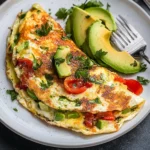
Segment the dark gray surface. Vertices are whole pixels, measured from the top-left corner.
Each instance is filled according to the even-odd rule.
[[[148,116],[143,122],[134,129],[125,135],[117,139],[102,145],[97,146],[89,148],[84,148],[87,150],[150,150],[150,116]],[[54,148],[41,145],[34,143],[23,138],[17,135],[8,129],[3,125],[0,122],[0,150],[42,150],[55,150],[58,148]],[[143,2],[142,0],[134,0],[141,6],[150,14],[150,12],[147,7]],[[6,0],[0,0],[0,4],[5,1]],[[57,149],[60,150],[60,149],[61,148]]]

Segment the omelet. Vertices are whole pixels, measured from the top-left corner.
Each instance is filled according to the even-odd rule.
[[[14,69],[14,66],[12,62],[12,57],[7,50],[6,59],[6,70],[7,76],[11,81],[13,85],[14,88],[18,94],[17,99],[21,105],[25,107],[28,110],[34,115],[44,121],[51,125],[53,125],[71,130],[75,131],[76,132],[80,132],[85,135],[92,135],[97,134],[110,133],[118,131],[120,129],[124,122],[130,120],[137,115],[144,103],[143,101],[141,104],[129,111],[125,110],[124,112],[114,111],[115,120],[94,120],[92,127],[88,127],[85,123],[85,117],[87,114],[83,112],[77,112],[65,111],[57,110],[46,105],[40,101],[36,101],[30,97],[28,95],[26,91],[22,89],[21,89],[16,86],[20,81],[18,78]],[[88,114],[89,117],[92,114]],[[96,113],[95,116],[97,115]]]
[[[20,12],[12,28],[11,33],[8,39],[6,58],[6,70],[8,78],[11,80],[14,88],[18,94],[17,100],[27,109],[41,119],[52,125],[54,125],[73,130],[77,132],[81,132],[86,135],[106,133],[114,132],[119,130],[123,123],[123,122],[131,119],[139,112],[145,101],[144,99],[136,95],[128,90],[125,84],[115,81],[117,74],[97,65],[94,61],[89,59],[74,43],[71,39],[69,39],[59,24],[38,4],[34,4],[28,12]],[[86,90],[80,93],[71,93],[67,91],[64,84],[67,77],[62,76],[58,71],[57,68],[65,60],[56,58],[57,51],[64,47],[70,52],[66,61],[68,61],[66,67],[70,69],[69,72],[68,76],[77,80],[82,81],[86,84],[88,83]],[[111,118],[104,119],[106,114],[109,114]],[[62,65],[64,73],[68,73],[65,69]],[[77,86],[75,83],[71,86]]]

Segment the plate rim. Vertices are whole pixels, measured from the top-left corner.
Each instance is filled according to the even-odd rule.
[[[14,128],[10,123],[9,125],[7,119],[3,120],[2,120],[0,115],[0,122],[9,129],[13,132],[22,137],[33,142],[47,146],[51,146],[59,148],[83,148],[99,145],[109,142],[118,138],[127,133],[133,129],[145,119],[150,112],[150,108],[149,111],[147,111],[143,117],[134,124],[135,125],[126,130],[122,132],[122,133],[104,141],[102,141],[90,143],[86,144],[88,143],[83,144],[65,145],[57,144],[44,142],[37,139],[33,136],[34,137],[30,137],[29,135],[23,133],[23,131],[18,131],[18,129]],[[150,22],[150,17],[146,11],[134,1],[130,0],[124,0],[129,2],[131,3],[137,7],[149,20]],[[0,9],[2,9],[8,4],[12,1],[11,0],[7,0],[0,5]]]

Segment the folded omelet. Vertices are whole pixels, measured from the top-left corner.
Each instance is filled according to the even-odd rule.
[[[34,4],[29,12],[23,13],[24,12],[19,13],[15,22],[8,40],[6,58],[6,64],[7,76],[11,81],[15,90],[18,94],[17,100],[26,108],[38,117],[50,124],[73,130],[87,135],[96,134],[115,132],[122,126],[123,122],[131,119],[138,113],[145,101],[144,99],[134,94],[127,89],[126,85],[123,84],[114,80],[117,74],[97,65],[91,60],[75,45],[73,41],[68,38],[59,24],[45,11],[38,4]],[[86,70],[88,73],[88,77],[84,75],[92,84],[83,92],[79,94],[72,94],[66,91],[64,84],[64,77],[56,71],[57,65],[53,63],[56,55],[56,50],[66,47],[70,53],[70,57],[68,65],[70,69],[70,73],[69,76],[74,77],[82,77],[81,74],[77,74],[77,71]],[[111,113],[115,117],[112,119],[103,119],[105,113]],[[92,120],[92,126],[87,125],[90,117]]]

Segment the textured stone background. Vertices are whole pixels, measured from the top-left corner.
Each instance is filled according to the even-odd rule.
[[[85,148],[85,150],[150,150],[150,116],[148,116],[143,122],[134,129],[125,135],[117,139],[102,145],[89,148]],[[8,129],[0,123],[0,150],[42,150],[61,150],[61,149],[49,147],[37,144],[27,140],[17,135]],[[141,6],[150,14],[150,11],[143,2],[142,0],[134,0]],[[4,2],[6,0],[0,0],[0,4]]]

